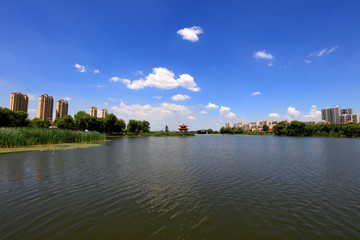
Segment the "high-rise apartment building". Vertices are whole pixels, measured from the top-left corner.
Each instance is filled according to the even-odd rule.
[[[14,93],[16,92],[12,92],[10,96],[10,104],[9,109],[15,111],[23,111],[27,113],[28,111],[28,103],[29,99],[27,95],[23,94],[19,93],[21,92]]]
[[[231,128],[232,126],[233,125],[229,122],[226,122],[225,124],[225,128]]]
[[[108,114],[108,110],[106,109],[102,109],[101,112],[101,118],[106,118],[106,117]]]
[[[63,100],[63,99],[59,100],[58,99],[56,106],[56,119],[59,118],[61,119],[62,118],[67,115],[68,115],[68,102]]]
[[[97,108],[95,107],[91,107],[90,110],[90,116],[93,117],[97,117]]]
[[[334,108],[330,108],[326,107],[326,108],[321,110],[322,120],[325,120],[325,122],[336,123],[344,123],[351,122],[358,123],[359,121],[359,115],[355,113],[354,114],[354,109],[352,108],[341,109],[340,107],[336,105]]]
[[[48,119],[48,120],[52,121],[53,111],[53,101],[54,103],[52,96],[48,96],[47,94],[42,94],[44,95],[39,96],[38,107],[38,113],[37,117],[42,120]]]

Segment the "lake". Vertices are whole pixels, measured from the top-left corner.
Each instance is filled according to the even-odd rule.
[[[120,138],[104,143],[99,147],[54,151],[13,153],[0,155],[0,239],[241,239],[354,239],[360,237],[360,139],[275,137],[271,136],[197,136],[193,137],[168,137]]]

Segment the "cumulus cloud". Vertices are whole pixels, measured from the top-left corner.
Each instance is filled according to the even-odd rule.
[[[160,100],[162,97],[163,96],[154,96],[151,98]]]
[[[329,49],[327,48],[321,49],[309,54],[308,57],[312,57],[315,56],[320,57],[326,54],[328,54],[334,52],[339,46],[337,45]]]
[[[308,64],[312,63],[312,61],[307,59],[304,61],[304,62]]]
[[[153,72],[148,75],[143,79],[136,80],[132,81],[131,80],[117,77],[112,77],[109,81],[116,82],[120,82],[124,84],[131,89],[141,89],[145,87],[154,87],[162,89],[172,89],[178,87],[183,87],[187,89],[196,92],[201,90],[194,81],[194,79],[191,75],[187,74],[182,74],[176,79],[174,78],[175,74],[166,68],[158,67],[160,68],[153,68]]]
[[[77,70],[78,72],[82,72],[82,73],[87,71],[85,66],[75,63],[74,66]]]
[[[226,117],[231,118],[233,118],[237,116],[232,112],[231,112],[227,114]]]
[[[198,35],[203,33],[203,30],[200,28],[202,27],[194,26],[190,28],[184,28],[177,31],[177,34],[181,35],[183,38],[183,40],[188,40],[193,42],[197,42],[199,39]]]
[[[199,113],[203,114],[207,114],[207,112],[206,111],[202,111]]]
[[[317,106],[316,105],[312,105],[311,110],[310,108],[310,113],[307,115],[302,116],[302,120],[305,121],[320,121],[321,119],[321,111],[317,110]]]
[[[187,119],[191,120],[195,120],[197,119],[193,116],[188,116]]]
[[[300,112],[295,109],[295,108],[290,106],[287,110],[287,115],[291,117],[296,117],[300,115]]]
[[[261,95],[261,92],[254,92],[250,95],[254,96]]]
[[[189,99],[191,99],[191,97],[187,95],[178,94],[173,96],[172,95],[172,99],[175,101],[181,101]]]
[[[237,116],[232,112],[229,111],[232,110],[228,107],[221,106],[221,108],[219,110],[220,114],[229,118],[233,118]]]
[[[216,109],[220,107],[214,104],[209,102],[207,106],[204,108],[211,109]]]
[[[95,73],[93,74],[99,74],[100,73],[99,69],[95,69],[93,72]]]
[[[117,106],[111,107],[111,111],[112,110],[120,115],[120,117],[124,117],[122,116],[151,120],[161,120],[169,118],[173,118],[176,114],[185,115],[189,115],[192,113],[186,106],[168,103],[165,102],[160,105],[156,106],[152,106],[148,104],[144,105],[135,104],[133,105],[126,105],[121,99],[121,103]]]
[[[259,51],[255,52],[253,57],[257,59],[264,59],[271,60],[273,59],[273,55],[269,53],[266,53],[265,50],[261,50],[263,51]]]
[[[65,97],[64,100],[69,101],[72,99],[69,97]]]
[[[267,116],[270,118],[280,118],[280,115],[276,113],[271,113]]]

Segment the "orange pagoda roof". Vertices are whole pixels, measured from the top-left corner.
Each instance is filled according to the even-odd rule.
[[[178,126],[182,128],[187,128],[188,126],[184,124]]]

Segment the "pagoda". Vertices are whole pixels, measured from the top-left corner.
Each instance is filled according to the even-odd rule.
[[[180,132],[187,132],[189,129],[187,125],[183,124],[179,126],[181,128],[178,128]]]

